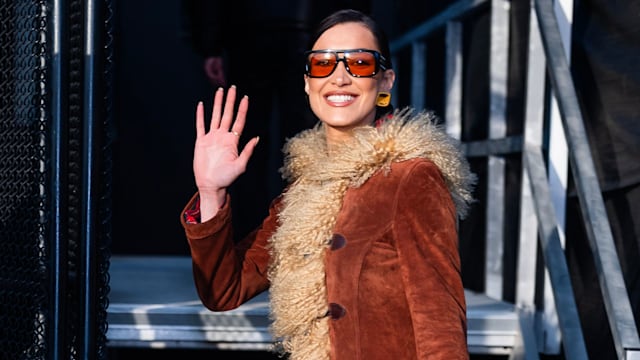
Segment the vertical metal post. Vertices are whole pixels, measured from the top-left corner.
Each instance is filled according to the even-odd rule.
[[[462,25],[460,21],[448,21],[446,27],[446,48],[445,83],[445,124],[447,133],[451,136],[457,139],[461,139],[462,129],[462,118],[461,114],[462,104],[463,59],[462,58],[463,48]]]
[[[529,35],[529,51],[527,73],[527,88],[525,110],[525,122],[523,155],[522,159],[524,164],[527,147],[541,148],[542,144],[544,117],[545,94],[545,77],[540,75],[546,72],[546,64],[538,27],[538,20],[532,6],[530,12]],[[522,181],[520,199],[520,228],[518,252],[518,270],[516,290],[516,304],[521,307],[534,307],[536,275],[536,260],[538,249],[538,222],[536,218],[531,191],[531,184],[525,167],[523,165],[522,174]]]
[[[94,188],[95,163],[96,155],[94,151],[97,147],[95,143],[95,126],[97,122],[96,105],[99,100],[97,95],[96,82],[96,77],[98,73],[99,41],[101,31],[100,20],[100,4],[95,0],[87,0],[85,4],[85,62],[84,73],[83,134],[82,213],[82,225],[80,271],[81,271],[83,288],[81,292],[82,315],[84,328],[79,353],[82,359],[95,359],[96,329],[96,261],[96,221],[95,217],[97,210],[95,206],[96,192]]]
[[[505,159],[498,156],[488,156],[487,203],[486,224],[486,245],[485,292],[488,296],[502,300],[503,290],[504,217],[505,185]],[[509,28],[509,18],[510,2],[503,0],[491,0],[490,60],[490,90],[489,99],[490,103],[489,134],[490,139],[499,139],[506,137],[506,106],[508,62]]]
[[[525,109],[525,122],[523,156],[523,164],[525,163],[527,146],[538,148],[542,147],[545,98],[545,77],[540,75],[546,72],[546,63],[540,36],[536,14],[532,6],[530,12],[529,39],[526,100]],[[516,296],[516,304],[521,307],[535,307],[534,303],[536,283],[536,262],[538,246],[538,225],[531,191],[529,175],[523,165],[520,204],[518,262]]]
[[[550,104],[548,169],[551,197],[559,227],[560,243],[564,247],[565,242],[565,234],[566,192],[568,184],[569,163],[567,143],[556,98],[552,89]],[[544,299],[544,324],[545,334],[544,351],[550,353],[559,353],[561,344],[561,334],[558,325],[558,315],[548,274],[545,270]],[[570,49],[573,0],[560,0],[554,2],[555,16],[558,22],[563,44],[565,49]],[[570,52],[565,50],[566,61],[570,61]]]
[[[527,148],[542,149],[545,97],[545,77],[546,63],[535,11],[531,3],[530,8],[529,38],[525,116],[524,143],[522,157],[519,232],[519,237],[516,294],[516,303],[519,308],[526,309],[534,314],[536,310],[535,297],[537,269],[538,241],[538,220],[536,214],[529,173],[527,169]],[[534,346],[537,351],[543,348],[544,336],[540,328],[536,326],[535,335],[535,341],[530,341],[530,346]]]
[[[51,301],[51,307],[49,339],[49,352],[52,360],[65,359],[65,331],[66,327],[64,319],[66,301],[65,300],[67,285],[66,255],[67,251],[66,242],[62,235],[65,230],[65,217],[61,210],[66,207],[63,198],[64,191],[63,178],[63,166],[64,138],[67,114],[66,107],[66,97],[67,71],[66,62],[68,55],[65,40],[67,36],[67,24],[65,20],[66,1],[60,0],[54,0],[53,4],[51,22],[52,45],[53,51],[51,58],[51,118],[51,161],[50,165],[51,177],[51,201],[50,206],[51,212],[50,245]]]

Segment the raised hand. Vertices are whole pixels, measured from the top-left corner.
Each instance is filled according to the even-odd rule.
[[[236,97],[236,88],[233,86],[229,88],[223,108],[224,89],[220,88],[215,93],[209,131],[205,129],[203,102],[198,103],[196,111],[196,139],[194,153],[193,167],[196,184],[200,197],[201,221],[205,221],[214,216],[223,204],[226,197],[226,188],[245,171],[249,159],[259,140],[257,137],[250,140],[238,154],[239,138],[244,128],[248,106],[248,99],[245,95],[240,101],[237,112],[234,117],[234,108]]]

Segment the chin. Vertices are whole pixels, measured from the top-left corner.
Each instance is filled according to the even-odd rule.
[[[320,119],[324,123],[329,126],[337,128],[351,128],[368,124],[373,122],[374,114],[368,114],[365,116],[359,111],[352,111],[356,109],[348,109],[344,107],[338,107],[336,108],[322,109]],[[369,117],[371,115],[372,120],[368,122],[365,118]]]
[[[325,122],[326,125],[337,129],[341,129],[345,130],[355,128],[361,126],[363,126],[367,124],[366,122],[349,120],[342,121],[334,119],[333,120],[329,122]]]

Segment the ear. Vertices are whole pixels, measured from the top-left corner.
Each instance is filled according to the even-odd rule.
[[[304,90],[308,97],[309,93],[309,77],[306,75],[304,75],[304,81],[305,85],[304,86]]]
[[[380,89],[383,91],[391,92],[391,90],[395,81],[396,74],[395,73],[393,69],[390,69],[383,72],[383,75],[381,80]]]

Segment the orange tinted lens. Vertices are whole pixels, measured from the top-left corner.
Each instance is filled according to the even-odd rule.
[[[336,66],[336,57],[334,53],[314,53],[309,56],[308,64],[309,62],[309,75],[313,77],[324,77],[330,75]]]
[[[370,76],[375,74],[376,68],[376,59],[374,54],[369,52],[345,52],[345,58],[349,68],[351,74],[358,76]]]

